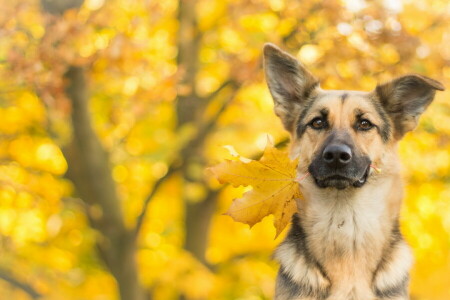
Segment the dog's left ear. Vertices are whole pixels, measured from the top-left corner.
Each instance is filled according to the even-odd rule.
[[[434,98],[436,90],[443,91],[445,88],[441,83],[433,79],[423,76],[414,74],[400,77],[390,82],[377,86],[375,92],[380,102],[392,120],[394,125],[394,137],[399,139],[417,126],[419,118]]]

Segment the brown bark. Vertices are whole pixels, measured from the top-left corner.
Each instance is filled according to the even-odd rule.
[[[87,94],[87,85],[84,70],[80,67],[71,66],[66,74],[67,84],[66,93],[72,104],[71,112],[73,133],[72,143],[63,151],[69,166],[67,175],[73,182],[79,195],[86,204],[88,217],[93,228],[97,230],[99,234],[97,245],[100,256],[117,281],[120,297],[124,300],[144,300],[144,289],[139,285],[137,265],[135,260],[136,244],[135,235],[125,227],[120,200],[116,191],[116,185],[112,178],[108,156],[92,127],[89,109],[89,98]]]
[[[208,236],[212,217],[216,208],[216,200],[217,194],[211,191],[206,199],[197,203],[190,203],[186,204],[185,222],[186,226],[186,230],[185,249],[189,251],[200,261],[206,265],[208,265],[205,256],[208,244]]]
[[[195,0],[180,0],[178,14],[179,21],[178,44],[178,53],[177,62],[182,75],[179,85],[177,108],[178,128],[186,124],[193,123],[199,127],[203,126],[198,121],[205,104],[197,95],[195,87],[197,71],[199,67],[198,54],[200,46],[201,35],[198,30],[195,12]],[[184,248],[193,254],[201,262],[206,263],[205,258],[205,253],[207,246],[210,223],[215,207],[215,194],[209,193],[209,197],[199,202],[191,203],[188,199],[184,199],[185,207],[185,239]],[[209,132],[213,129],[204,127],[199,129],[198,138],[182,151],[183,167],[182,172],[185,183],[201,182],[202,178],[197,175],[189,172],[191,165],[196,165],[205,166],[205,161],[201,149],[205,139]]]
[[[80,7],[83,4],[84,0],[41,0],[41,5],[43,10],[51,14],[58,15],[64,14],[63,13],[67,10],[72,9],[76,9]]]
[[[180,127],[197,119],[201,105],[200,100],[197,95],[195,82],[198,68],[198,55],[201,37],[197,25],[195,11],[195,0],[179,0],[178,15],[179,25],[177,41],[178,51],[177,61],[181,76],[178,86],[178,93],[177,110],[178,126]]]
[[[72,180],[77,192],[86,205],[86,212],[92,227],[98,231],[97,244],[99,255],[117,282],[119,292],[121,300],[144,300],[144,288],[139,284],[138,271],[135,257],[136,249],[136,237],[133,231],[126,228],[116,185],[112,178],[109,159],[108,155],[93,129],[89,109],[88,87],[84,68],[69,65],[66,75],[67,84],[66,95],[71,102],[72,140],[70,144],[62,150],[68,164],[67,177]],[[67,9],[78,8],[84,0],[41,0],[43,10],[54,15],[63,14]]]
[[[27,283],[21,281],[17,278],[12,275],[9,271],[5,270],[0,270],[0,279],[8,283],[15,288],[22,290],[25,293],[31,298],[34,299],[41,299],[42,295],[37,291],[30,285]]]
[[[178,16],[179,22],[179,28],[177,45],[178,49],[177,63],[182,75],[179,84],[177,108],[178,129],[187,124],[192,124],[196,126],[198,131],[194,139],[181,151],[180,155],[183,161],[182,168],[182,173],[185,184],[194,183],[201,183],[207,192],[206,196],[198,201],[192,202],[185,198],[183,202],[185,206],[185,237],[184,248],[190,252],[200,261],[208,266],[205,256],[207,248],[211,220],[215,211],[218,191],[211,190],[205,182],[202,174],[197,174],[189,170],[206,167],[206,159],[203,153],[203,147],[208,137],[215,129],[218,119],[228,106],[240,85],[233,79],[227,80],[215,91],[205,98],[199,97],[196,91],[196,81],[197,73],[200,67],[199,58],[199,50],[201,46],[201,33],[197,27],[195,0],[179,0]],[[214,116],[208,120],[202,119],[203,111],[210,101],[214,101],[218,97],[224,100],[220,108]]]

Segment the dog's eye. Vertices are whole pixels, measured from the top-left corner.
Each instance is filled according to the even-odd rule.
[[[309,124],[311,128],[318,130],[323,129],[327,127],[327,121],[319,117],[316,118],[314,118]]]
[[[369,121],[365,119],[363,119],[359,121],[357,125],[357,129],[360,130],[364,131],[369,130],[375,126]]]

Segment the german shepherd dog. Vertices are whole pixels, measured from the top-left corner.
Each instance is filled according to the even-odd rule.
[[[403,194],[399,161],[396,150],[398,142],[406,133],[416,127],[419,117],[433,100],[436,90],[445,90],[441,82],[419,75],[406,75],[384,84],[378,85],[372,92],[321,89],[318,80],[295,58],[270,43],[264,46],[264,64],[267,83],[275,104],[274,110],[291,136],[290,157],[299,159],[297,172],[300,177],[309,176],[300,183],[300,189],[305,199],[297,200],[298,212],[293,218],[291,229],[286,238],[276,250],[275,257],[280,264],[276,285],[275,300],[295,299],[300,300],[401,300],[408,299],[409,270],[412,264],[412,254],[399,229],[399,213]],[[377,168],[381,169],[380,173],[373,171]]]

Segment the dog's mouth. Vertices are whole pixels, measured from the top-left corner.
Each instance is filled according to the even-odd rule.
[[[334,174],[323,178],[313,177],[315,181],[316,185],[322,188],[331,187],[336,188],[341,190],[350,187],[360,188],[366,183],[369,176],[370,169],[370,165],[368,165],[365,170],[362,176],[355,180],[355,177],[349,177],[342,175],[338,174]]]

